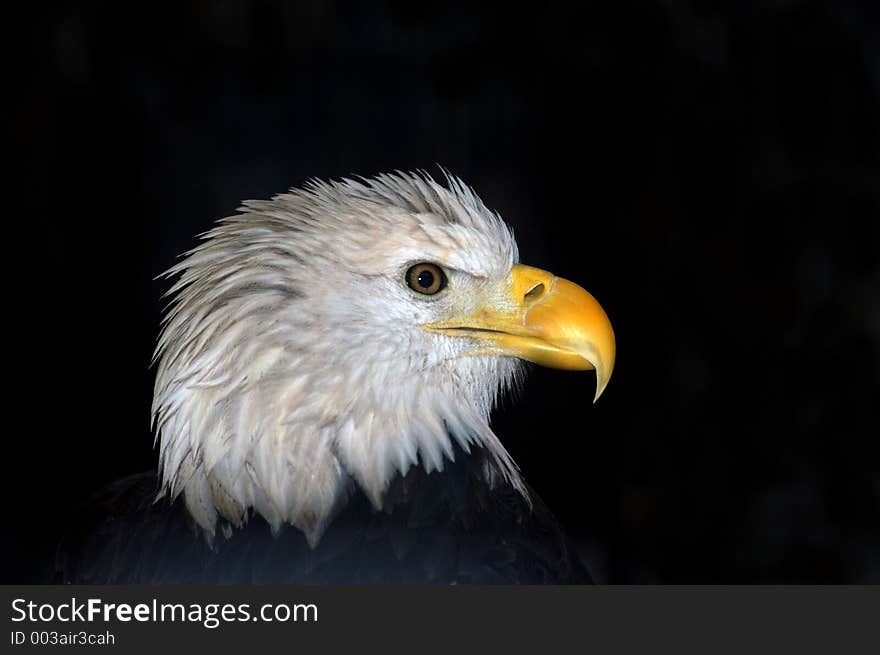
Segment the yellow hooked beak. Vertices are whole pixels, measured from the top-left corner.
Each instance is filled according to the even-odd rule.
[[[470,355],[490,354],[518,357],[547,367],[571,370],[595,370],[597,377],[595,400],[602,394],[612,374],[616,353],[615,337],[608,317],[594,297],[578,285],[542,270],[517,264],[512,270],[501,297],[466,317],[425,325],[424,329],[446,335],[476,339],[480,344]]]

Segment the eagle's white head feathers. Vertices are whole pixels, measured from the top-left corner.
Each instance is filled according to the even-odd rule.
[[[425,331],[419,326],[478,309],[519,260],[511,230],[461,181],[448,177],[448,189],[425,175],[396,174],[363,181],[317,182],[266,201],[247,201],[239,214],[222,220],[167,275],[179,274],[156,353],[158,364],[153,406],[164,492],[174,498],[182,492],[191,515],[212,535],[220,516],[234,526],[243,524],[252,508],[276,528],[287,522],[301,529],[314,544],[354,482],[379,506],[389,480],[421,461],[426,471],[443,468],[444,458],[452,456],[452,439],[466,450],[474,443],[488,451],[494,464],[489,476],[499,474],[525,494],[517,468],[489,425],[490,410],[521,369],[520,360],[501,356],[465,357],[468,341]],[[414,292],[404,280],[407,269],[418,261],[440,263],[449,278],[447,291],[432,297]]]

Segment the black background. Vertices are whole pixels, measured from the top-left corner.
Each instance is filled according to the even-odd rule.
[[[364,6],[325,2],[205,2],[160,9],[151,4],[81,2],[6,20],[8,160],[17,172],[5,196],[8,262],[6,402],[2,582],[28,581],[47,560],[58,526],[73,503],[110,480],[154,465],[149,409],[153,371],[148,368],[167,282],[153,280],[216,219],[231,214],[241,199],[268,197],[308,179],[444,166],[463,178],[515,228],[523,261],[577,281],[599,298],[616,328],[619,361],[605,396],[593,407],[593,375],[533,369],[522,395],[497,411],[494,426],[530,480],[608,582],[880,582],[880,263],[880,33],[873,3],[788,1],[712,3],[666,1],[549,3],[495,11],[470,3],[374,2]]]

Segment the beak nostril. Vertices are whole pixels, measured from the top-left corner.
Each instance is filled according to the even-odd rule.
[[[545,285],[539,282],[527,291],[524,295],[524,300],[531,301],[535,300],[541,297],[545,291]]]

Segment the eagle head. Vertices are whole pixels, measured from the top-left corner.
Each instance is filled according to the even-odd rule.
[[[486,475],[490,481],[502,478],[526,495],[517,467],[488,424],[495,400],[521,376],[523,360],[558,368],[597,371],[596,399],[611,378],[616,344],[607,316],[593,297],[577,285],[544,271],[519,264],[517,247],[510,229],[461,181],[448,175],[444,186],[425,174],[397,174],[368,179],[312,183],[268,201],[247,201],[238,214],[221,220],[167,275],[178,275],[156,351],[157,371],[152,412],[159,449],[162,494],[174,498],[182,493],[191,516],[212,537],[220,524],[227,532],[257,512],[276,530],[288,523],[300,528],[313,546],[349,494],[359,489],[379,508],[389,481],[419,463],[429,472],[442,469],[456,442],[466,451],[477,445],[489,454]]]

